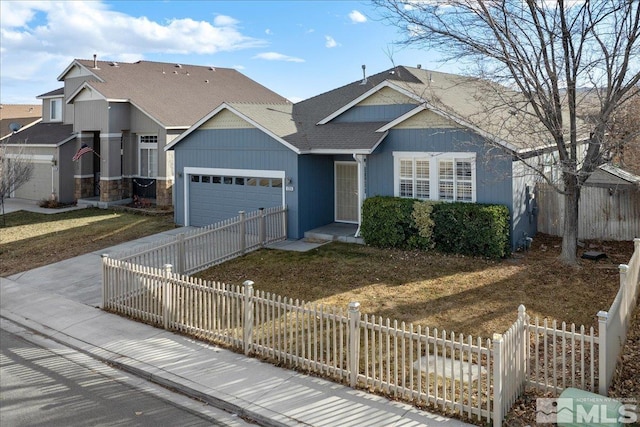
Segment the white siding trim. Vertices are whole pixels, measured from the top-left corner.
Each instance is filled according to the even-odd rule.
[[[32,155],[20,153],[21,154],[15,153],[8,153],[5,158],[12,159],[21,159],[27,162],[34,163],[51,163],[55,157],[52,155],[46,155],[42,154],[38,155]]]

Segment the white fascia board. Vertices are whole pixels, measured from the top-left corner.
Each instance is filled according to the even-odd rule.
[[[64,96],[64,94],[60,94],[62,95],[57,95],[39,96],[35,98],[39,99],[43,99],[41,100],[50,99],[63,98]]]
[[[72,141],[76,139],[76,135],[71,135],[71,136],[63,140],[56,144],[56,147],[59,147],[66,143],[70,141]]]
[[[76,60],[74,60],[71,64],[67,66],[63,72],[58,76],[57,80],[59,81],[63,81],[67,73],[75,66],[82,68],[90,73],[101,82],[105,81],[102,79],[90,70]]]
[[[316,124],[320,125],[328,123],[336,117],[355,106],[364,100],[386,87],[390,88],[418,102],[425,102],[422,98],[408,90],[405,89],[392,82],[385,80],[339,109]]]
[[[301,154],[301,151],[271,131],[226,103],[222,103],[215,109],[198,121],[185,132],[172,141],[172,143],[164,147],[164,150],[167,151],[171,149],[182,140],[201,126],[207,121],[225,109],[231,112],[277,141],[297,154]]]
[[[408,119],[416,114],[425,110],[428,110],[438,115],[454,122],[473,131],[488,140],[492,141],[501,146],[514,152],[518,151],[517,147],[510,143],[494,136],[474,125],[462,119],[457,116],[443,111],[437,108],[425,101],[423,103],[412,110],[385,125],[377,130],[375,132],[382,132],[387,131],[402,122]]]
[[[402,115],[390,122],[375,131],[376,132],[386,132],[401,123],[415,115],[423,111],[427,110],[423,103],[415,108]]]
[[[640,183],[640,176],[635,175],[632,173],[614,166],[610,164],[603,164],[598,168],[614,176],[631,183]]]
[[[354,154],[365,154],[363,155],[371,154],[372,150],[370,149],[312,149],[299,153],[302,154],[347,154],[349,155]]]
[[[43,118],[39,118],[37,119],[36,119],[32,122],[20,128],[17,132],[8,134],[1,138],[0,137],[0,141],[8,140],[12,137],[16,135],[17,135],[24,130],[29,128],[41,122]],[[11,146],[24,145],[22,144],[8,144]]]
[[[292,145],[279,136],[274,133],[270,130],[237,110],[231,106],[227,104],[226,108],[231,112],[235,114],[253,126],[265,133],[272,138],[279,142],[286,147],[297,154],[300,154],[300,150],[296,147]]]
[[[195,123],[182,133],[169,144],[164,147],[165,152],[172,149],[172,148],[187,136],[196,130],[209,119],[214,116],[227,107],[227,103],[222,103],[217,107]]]
[[[95,91],[97,93],[101,96],[103,100],[107,101],[107,98],[101,93],[87,82],[85,82],[75,90],[69,97],[66,101],[66,104],[70,104],[74,98],[80,94],[83,90],[87,89],[91,91]]]
[[[373,153],[386,137],[387,136],[389,132],[385,130],[381,137],[371,149],[370,152]]]

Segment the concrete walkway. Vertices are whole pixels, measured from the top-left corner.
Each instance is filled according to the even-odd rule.
[[[217,407],[237,414],[265,426],[295,426],[360,427],[466,426],[464,422],[419,410],[409,405],[357,390],[319,378],[284,369],[211,345],[127,319],[101,310],[101,254],[121,252],[184,231],[177,229],[0,279],[0,316],[93,357]]]

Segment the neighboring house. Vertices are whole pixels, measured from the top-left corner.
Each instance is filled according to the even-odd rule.
[[[76,138],[72,135],[72,126],[59,123],[42,122],[42,105],[2,105],[2,142],[7,161],[23,161],[33,163],[33,170],[31,180],[10,192],[10,197],[22,198],[32,200],[41,200],[53,198],[64,200],[73,200],[73,188],[60,184],[66,182],[72,182],[73,177],[71,160],[66,154],[73,156],[74,147],[71,142]],[[49,94],[53,96],[61,96],[62,91],[56,91]],[[10,128],[11,123],[16,130],[12,132]]]
[[[502,204],[510,209],[512,222],[511,241],[515,249],[536,233],[536,209],[533,202],[533,186],[536,179],[516,158],[529,157],[536,162],[550,145],[524,138],[524,125],[532,126],[529,116],[511,108],[486,110],[492,95],[505,90],[482,80],[400,66],[292,105],[270,105],[262,103],[222,103],[164,149],[175,152],[175,219],[178,224],[202,226],[236,215],[238,211],[285,205],[288,209],[288,238],[302,238],[305,231],[334,222],[360,224],[362,202],[366,197],[384,195],[436,200]],[[543,132],[538,122],[533,124],[536,132]]]
[[[15,131],[11,129],[11,124],[14,123],[20,128],[28,126],[38,122],[41,118],[41,114],[42,110],[41,105],[31,104],[0,104],[0,141]]]
[[[130,200],[134,196],[154,199],[159,206],[171,205],[174,174],[172,153],[165,152],[162,148],[222,102],[262,102],[288,104],[287,100],[233,69],[143,61],[124,63],[96,60],[95,55],[93,60],[74,60],[58,77],[65,87],[38,97],[42,102],[42,125],[69,127],[73,134],[72,140],[58,139],[58,132],[49,139],[49,144],[63,150],[54,153],[49,167],[58,167],[59,202],[67,202],[82,199],[90,199],[102,205]],[[71,158],[85,144],[93,150],[73,163]],[[34,141],[35,136],[29,136],[28,142]]]

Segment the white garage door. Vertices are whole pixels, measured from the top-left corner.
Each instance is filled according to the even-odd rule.
[[[52,186],[52,171],[51,162],[47,163],[33,163],[34,167],[32,176],[30,180],[15,190],[13,197],[39,201],[50,198]]]
[[[187,224],[194,226],[204,226],[237,216],[239,211],[251,212],[259,209],[284,205],[284,179],[285,175],[283,171],[263,171],[228,169],[192,169],[186,168],[187,187],[185,205],[187,209]]]

